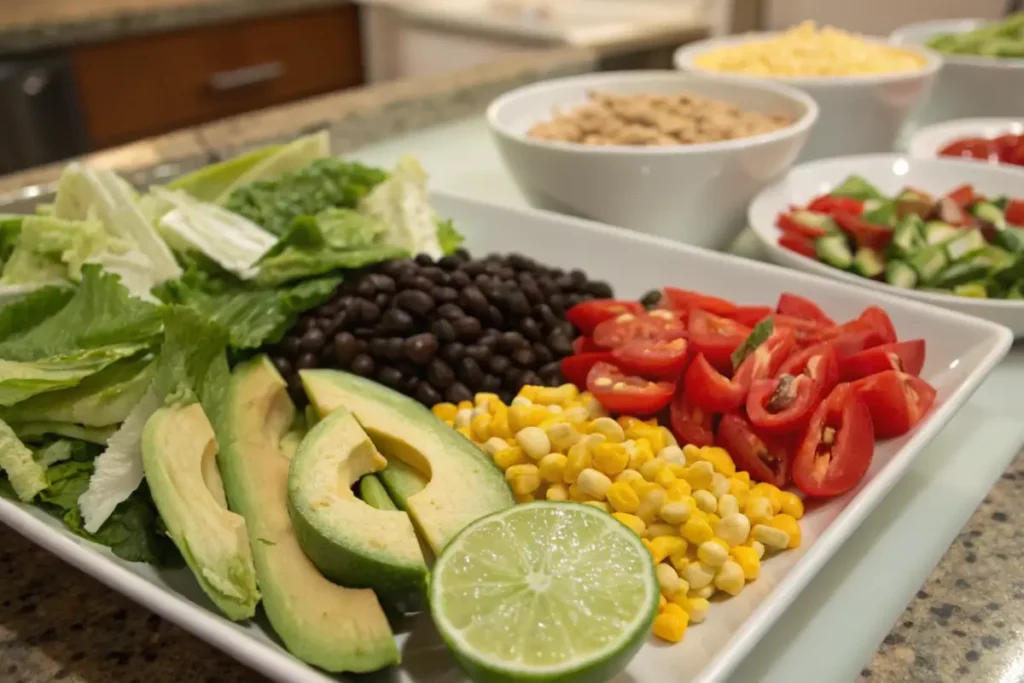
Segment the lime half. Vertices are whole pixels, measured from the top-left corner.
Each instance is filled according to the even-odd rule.
[[[430,594],[431,612],[440,634],[472,679],[477,682],[554,681],[577,683],[608,680],[622,669],[644,642],[657,611],[659,590],[651,558],[637,535],[602,510],[575,503],[534,502],[505,509],[474,522],[453,539],[438,558],[431,577]]]

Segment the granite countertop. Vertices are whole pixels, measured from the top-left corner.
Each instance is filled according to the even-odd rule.
[[[175,683],[184,680],[200,683],[262,682],[266,679],[180,629],[93,580],[8,529],[0,525],[0,681],[7,683],[107,683]],[[1018,659],[1024,640],[1024,511],[1018,502],[1024,493],[1024,452],[1003,475],[861,673],[859,683],[1022,681],[1024,673]],[[85,161],[157,178],[219,159],[260,144],[327,127],[336,153],[394,135],[482,112],[493,96],[512,87],[545,78],[594,70],[596,53],[572,48],[517,55],[496,63],[444,75],[329,95],[233,118],[95,154]],[[0,178],[0,199],[28,185],[54,183],[62,165],[52,165]]]

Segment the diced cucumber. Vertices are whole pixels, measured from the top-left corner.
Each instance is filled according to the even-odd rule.
[[[959,285],[953,288],[953,293],[961,297],[976,298],[988,298],[987,290],[985,284],[981,282],[971,282]]]
[[[962,262],[964,263],[954,263],[946,268],[933,279],[930,283],[931,285],[942,288],[953,288],[960,285],[981,279],[988,275],[990,269],[986,266],[978,263]]]
[[[953,226],[941,221],[928,221],[924,227],[924,231],[925,241],[930,245],[940,245],[956,236],[960,231]]]
[[[915,214],[910,214],[902,219],[895,228],[890,246],[890,254],[898,258],[903,258],[915,252],[925,246],[924,230],[924,223],[920,217]]]
[[[868,203],[865,203],[865,210],[861,216],[861,220],[870,223],[880,225],[884,225],[892,227],[896,224],[898,216],[895,202],[889,201],[878,202],[878,206],[869,210],[867,209]]]
[[[834,197],[847,197],[863,201],[874,199],[881,200],[887,199],[879,190],[866,181],[863,177],[856,175],[851,175],[842,183],[837,187],[832,190],[829,194]]]
[[[1024,228],[1010,227],[1009,226],[996,233],[995,238],[995,242],[1000,246],[1014,253],[1020,254],[1024,252]]]
[[[893,286],[908,289],[913,289],[917,285],[918,279],[917,273],[913,267],[902,261],[896,260],[889,260],[885,267],[885,278],[886,282]]]
[[[1006,299],[1010,299],[1019,300],[1024,299],[1024,290],[1022,290],[1022,283],[1016,283],[1008,289],[1005,296]]]
[[[1009,287],[1014,283],[1024,280],[1024,255],[1021,255],[1013,262],[995,271],[993,279],[1003,287]]]
[[[811,228],[815,228],[824,230],[830,233],[834,233],[840,231],[832,217],[827,214],[801,209],[789,212],[789,218],[796,222]]]
[[[862,247],[857,249],[852,265],[853,270],[860,275],[869,278],[876,278],[884,272],[885,268],[885,261],[881,254],[875,250],[866,247]]]
[[[987,265],[995,271],[1005,269],[1014,265],[1017,261],[1016,256],[1008,251],[996,245],[989,244],[977,251],[971,258],[971,262],[982,263]]]
[[[949,263],[945,252],[941,246],[933,245],[924,248],[911,255],[907,260],[910,266],[916,271],[920,282],[929,284]]]
[[[896,197],[896,202],[932,202],[933,198],[925,193],[909,188],[904,188]]]
[[[1006,227],[1006,220],[1004,212],[998,206],[986,201],[979,201],[972,207],[970,211],[976,218],[994,225],[997,229],[1002,229]]]
[[[1005,211],[1009,204],[1010,200],[1009,196],[1001,196],[990,200],[990,202],[1002,211],[1006,212]]]
[[[961,230],[959,234],[954,238],[946,242],[944,246],[948,256],[951,261],[958,261],[969,257],[985,247],[987,244],[983,236],[979,230],[974,229],[972,230]]]
[[[845,236],[840,234],[819,237],[814,241],[816,252],[820,260],[834,267],[846,270],[852,266],[853,257]]]

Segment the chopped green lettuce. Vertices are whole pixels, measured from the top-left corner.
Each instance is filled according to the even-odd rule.
[[[11,337],[42,322],[62,309],[75,294],[75,289],[63,286],[48,286],[28,293],[15,302],[8,303],[0,308],[0,344]]]
[[[59,439],[43,446],[35,450],[33,454],[34,459],[42,468],[47,469],[60,462],[66,461],[71,459],[75,443],[68,439]]]
[[[413,254],[424,253],[438,259],[445,253],[440,243],[438,219],[430,203],[427,187],[428,176],[420,164],[411,157],[402,157],[387,180],[375,187],[359,206],[360,212],[378,219],[388,226],[388,232],[384,239],[384,244],[402,249]]]
[[[34,283],[67,280],[75,282],[80,281],[82,265],[106,252],[123,253],[131,249],[130,243],[109,236],[99,221],[93,220],[78,221],[39,216],[28,216],[23,219],[16,245],[3,269],[0,284]]]
[[[277,149],[254,163],[225,188],[220,193],[214,201],[224,204],[235,190],[251,183],[276,180],[283,175],[300,169],[319,159],[330,156],[330,141],[329,132],[325,130],[299,138]]]
[[[0,468],[6,475],[15,493],[19,499],[26,502],[31,500],[41,491],[47,487],[45,468],[34,459],[32,451],[25,446],[18,438],[11,427],[6,423],[0,420]]]
[[[104,446],[116,430],[112,427],[92,428],[70,423],[43,421],[30,421],[21,423],[11,423],[11,427],[23,442],[40,442],[54,436],[62,436],[67,438]]]
[[[193,172],[175,179],[166,186],[171,190],[181,190],[201,201],[215,202],[249,171],[265,159],[277,153],[282,149],[283,145],[270,145],[246,154],[214,164],[207,165]]]

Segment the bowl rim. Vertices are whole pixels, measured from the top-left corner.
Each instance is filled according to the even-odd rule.
[[[869,86],[896,83],[930,77],[937,73],[942,65],[944,57],[938,52],[917,44],[898,45],[883,37],[859,35],[861,39],[877,45],[897,47],[925,58],[925,63],[920,69],[869,74],[856,74],[836,76],[784,76],[764,75],[719,71],[696,65],[694,60],[697,56],[721,47],[738,45],[783,35],[786,31],[752,31],[746,33],[712,37],[682,45],[676,49],[673,55],[673,62],[678,70],[694,73],[719,76],[733,80],[749,80],[766,81],[799,87],[841,88],[855,86]]]
[[[786,251],[774,241],[767,239],[755,225],[755,210],[769,203],[770,196],[783,190],[791,175],[797,171],[812,172],[816,167],[841,163],[876,163],[889,166],[900,160],[917,165],[928,165],[954,166],[963,170],[967,175],[985,168],[990,172],[1011,176],[1015,180],[1024,181],[1024,170],[1001,164],[980,164],[974,161],[952,158],[922,158],[912,157],[908,154],[888,153],[852,155],[826,158],[798,164],[789,169],[779,180],[764,188],[752,199],[747,208],[747,222],[758,241],[767,249],[780,253]],[[873,280],[831,267],[813,259],[793,254],[806,260],[810,272],[877,291],[900,292],[917,300],[941,306],[953,300],[966,306],[990,306],[1002,309],[1024,309],[1024,300],[984,298],[976,299],[915,289],[903,290],[887,283]],[[767,227],[777,231],[777,227],[773,224]],[[970,182],[970,177],[964,177],[965,182]]]
[[[1024,116],[1019,117],[974,117],[955,119],[929,124],[914,131],[906,145],[908,155],[916,159],[931,159],[940,158],[938,154],[938,147],[928,139],[933,137],[942,144],[946,144],[960,138],[972,136],[966,132],[957,136],[953,134],[955,129],[979,128],[974,137],[986,137],[979,129],[986,127],[1008,127],[1016,126],[1021,128],[1020,134],[1024,134]],[[983,162],[985,160],[971,160]],[[948,137],[945,136],[948,128]]]
[[[590,73],[544,80],[510,90],[497,97],[488,105],[485,115],[488,125],[494,133],[519,144],[539,149],[572,152],[590,155],[685,156],[709,152],[742,150],[791,138],[808,132],[819,118],[819,107],[813,98],[798,89],[784,85],[765,82],[738,83],[702,74],[689,74],[670,69]],[[547,91],[556,91],[568,85],[578,86],[592,83],[594,88],[611,87],[621,83],[650,81],[652,79],[679,80],[683,92],[687,82],[723,83],[730,86],[739,85],[749,90],[768,92],[788,98],[804,107],[804,114],[789,125],[777,130],[752,136],[721,141],[667,146],[608,145],[596,146],[572,142],[537,139],[512,130],[499,120],[501,110],[520,97]]]
[[[943,19],[915,22],[901,26],[890,34],[890,42],[901,47],[927,47],[910,40],[908,33],[926,30],[932,30],[932,36],[941,32],[965,32],[986,24],[994,23],[994,20],[975,17]],[[970,66],[1000,69],[1024,69],[1024,58],[953,54],[936,51],[946,63],[962,66]],[[973,25],[972,29],[965,28],[968,24]],[[954,30],[959,27],[964,30]]]

